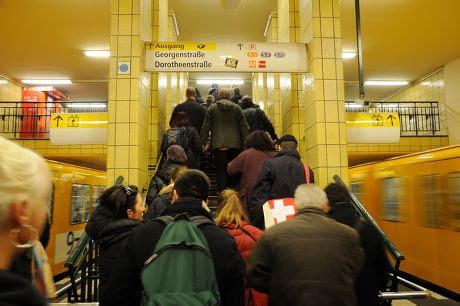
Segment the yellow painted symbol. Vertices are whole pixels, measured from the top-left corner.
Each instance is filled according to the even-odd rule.
[[[108,120],[108,113],[56,113],[51,115],[51,128],[66,128],[64,129],[71,128],[73,129],[78,128],[107,128]]]
[[[400,122],[399,117],[397,113],[346,113],[346,121],[347,127],[373,127],[377,128],[384,127],[400,127]]]

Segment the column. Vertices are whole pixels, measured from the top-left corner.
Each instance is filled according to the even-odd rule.
[[[148,133],[150,120],[149,115],[150,98],[149,93],[150,77],[149,73],[144,72],[143,43],[140,36],[140,29],[141,25],[140,16],[141,12],[139,0],[112,0],[111,5],[110,62],[108,108],[108,115],[109,119],[108,132],[107,175],[109,185],[113,184],[116,178],[121,174],[125,179],[124,184],[130,184],[137,185],[140,190],[147,188],[149,179],[147,169],[149,153]],[[118,69],[122,64],[125,69]]]
[[[340,0],[298,0],[300,16],[300,41],[308,43],[307,53],[309,64],[309,73],[303,76],[302,82],[303,92],[303,103],[305,118],[306,156],[309,163],[313,169],[317,178],[317,182],[324,187],[327,183],[332,181],[332,177],[338,173],[346,183],[348,179],[348,164],[344,96],[343,65],[341,55],[342,51],[341,40],[340,15],[341,11]]]

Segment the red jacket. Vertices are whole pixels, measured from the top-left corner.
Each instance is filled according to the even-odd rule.
[[[263,231],[243,221],[243,229],[250,234],[249,235],[240,228],[236,228],[236,224],[230,224],[224,227],[229,234],[233,236],[237,244],[237,249],[240,254],[245,262],[246,263],[258,239],[262,235]],[[259,292],[247,286],[245,294],[246,298],[246,306],[268,306],[268,295]]]

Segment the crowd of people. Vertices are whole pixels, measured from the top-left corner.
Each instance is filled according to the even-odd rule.
[[[109,188],[100,196],[99,203],[86,226],[86,231],[99,245],[100,305],[220,305],[231,306],[298,305],[333,306],[344,305],[379,306],[378,292],[386,287],[390,266],[378,234],[372,225],[360,219],[342,185],[331,184],[324,190],[314,184],[314,172],[301,161],[296,138],[292,135],[277,137],[271,124],[261,109],[257,108],[248,96],[242,96],[240,90],[213,87],[205,101],[197,101],[197,91],[190,86],[186,92],[187,100],[175,107],[161,146],[166,161],[156,173],[150,185],[157,192],[147,194],[147,209],[137,187],[117,185]],[[0,305],[43,305],[46,295],[37,293],[31,282],[10,269],[13,262],[35,243],[46,219],[45,207],[51,192],[49,168],[40,156],[0,137],[0,278]],[[297,211],[293,218],[265,229],[263,206],[268,200],[293,198]],[[213,216],[208,206],[210,180],[202,170],[204,155],[212,156],[216,170],[218,190],[217,215]]]

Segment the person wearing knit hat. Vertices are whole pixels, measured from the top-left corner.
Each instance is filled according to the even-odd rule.
[[[178,163],[183,164],[187,162],[187,156],[184,150],[181,146],[177,145],[171,145],[167,150],[167,159]]]
[[[157,172],[158,177],[162,180],[165,186],[169,184],[172,174],[176,168],[186,165],[187,160],[187,156],[184,150],[181,146],[177,145],[171,145],[167,150],[166,157],[166,161]]]

